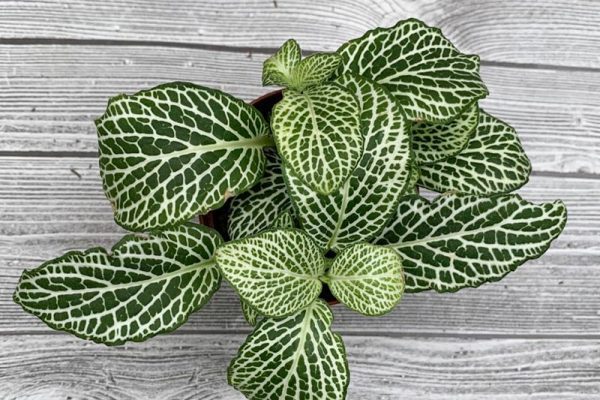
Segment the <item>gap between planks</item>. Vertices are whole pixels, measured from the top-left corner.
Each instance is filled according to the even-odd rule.
[[[120,46],[143,47],[156,47],[201,50],[235,53],[246,53],[270,55],[275,53],[279,48],[243,46],[219,45],[215,44],[180,42],[141,40],[88,39],[48,38],[0,38],[0,46],[5,45],[52,46],[56,45],[67,46]],[[544,63],[525,63],[502,61],[486,60],[482,59],[480,65],[496,67],[542,70],[600,73],[600,68],[592,67],[573,66]],[[303,49],[302,52],[305,56],[319,52],[317,50]]]
[[[333,331],[345,337],[372,337],[398,339],[445,339],[476,340],[480,341],[491,340],[541,340],[564,341],[573,341],[580,340],[585,341],[596,340],[600,341],[600,333],[595,334],[509,334],[500,332],[498,333],[470,333],[448,332],[424,332],[420,331],[386,332],[366,330],[357,330],[347,331],[343,329],[336,329],[334,324]],[[248,329],[212,329],[208,330],[179,328],[172,332],[159,334],[160,337],[210,335],[247,335],[251,333],[253,328],[248,325]],[[0,331],[0,336],[13,337],[19,335],[42,337],[46,336],[51,337],[61,336],[67,338],[75,338],[72,334],[63,331],[48,329],[44,330],[34,330]]]

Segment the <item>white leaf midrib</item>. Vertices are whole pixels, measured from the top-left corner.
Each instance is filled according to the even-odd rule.
[[[306,341],[307,333],[309,328],[311,324],[311,320],[313,316],[313,309],[315,303],[314,303],[308,307],[302,323],[301,329],[299,335],[299,339],[298,346],[295,352],[292,365],[289,371],[296,371],[299,360],[301,356],[304,352],[304,348]],[[284,389],[283,393],[287,393],[290,378],[292,374],[288,374],[284,383]]]
[[[203,154],[220,150],[261,148],[266,147],[271,143],[271,138],[268,134],[240,140],[226,141],[209,144],[203,144],[189,147],[185,149],[153,156],[142,153],[104,154],[100,157],[110,159],[117,158],[117,159],[133,157],[144,157],[142,163],[146,164],[152,161],[169,159],[190,154]],[[141,164],[137,163],[126,169],[117,169],[120,174],[129,170],[139,168]]]
[[[141,286],[147,286],[155,282],[164,280],[168,280],[176,276],[185,274],[192,271],[203,268],[208,268],[216,264],[214,257],[208,260],[202,261],[166,274],[161,275],[157,275],[150,279],[114,285],[108,285],[104,287],[87,289],[71,290],[58,293],[46,290],[35,289],[34,291],[41,292],[39,291],[48,292],[53,295],[58,296],[67,294],[69,295],[76,294],[99,293],[111,292],[124,289]],[[128,271],[132,273],[133,271]]]
[[[342,192],[342,201],[338,220],[336,221],[336,225],[327,244],[326,248],[329,249],[333,248],[335,245],[343,223],[346,217],[346,213],[349,200],[350,176],[343,185]]]
[[[331,278],[331,282],[355,281],[377,281],[388,278],[393,279],[398,278],[398,274],[388,273],[373,275],[351,275],[353,276],[347,275],[339,275],[331,274],[327,275]]]
[[[450,239],[462,239],[463,236],[469,236],[487,232],[491,230],[495,231],[506,231],[503,225],[510,224],[515,222],[511,217],[517,212],[522,211],[521,209],[517,209],[510,217],[492,226],[488,226],[472,230],[464,230],[434,237],[430,236],[425,238],[406,242],[396,243],[382,246],[395,249],[401,249],[403,248],[421,244],[427,244],[433,241],[442,241]],[[495,247],[497,244],[480,243],[479,246],[490,247]],[[497,210],[494,207],[485,214],[478,216],[479,218]],[[505,205],[508,203],[502,203],[498,205]],[[538,235],[542,233],[537,230]],[[548,215],[544,215],[544,217],[548,217]]]

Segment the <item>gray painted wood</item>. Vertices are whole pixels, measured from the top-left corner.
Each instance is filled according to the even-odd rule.
[[[514,339],[477,339],[345,336],[352,377],[348,399],[466,399],[470,400],[591,399],[600,397],[600,340]],[[142,344],[129,344],[121,348],[112,348],[83,342],[66,335],[27,335],[3,337],[0,345],[1,357],[0,391],[8,398],[56,400],[60,399],[169,400],[195,399],[226,400],[243,398],[227,385],[223,371],[243,340],[243,335],[178,334],[171,337],[159,337]],[[560,385],[560,393],[553,386]]]
[[[235,295],[227,287],[175,334],[117,348],[107,348],[53,332],[11,302],[11,293],[21,272],[70,249],[112,245],[124,233],[115,223],[99,182],[93,119],[101,113],[108,98],[121,92],[130,92],[171,80],[189,80],[224,90],[248,100],[270,90],[260,87],[260,66],[266,55],[288,37],[295,37],[308,50],[329,50],[375,26],[392,24],[398,19],[414,16],[440,27],[462,50],[482,55],[482,73],[491,93],[483,107],[516,127],[535,168],[530,183],[519,192],[527,199],[538,202],[564,198],[569,210],[569,222],[564,233],[544,257],[527,264],[501,282],[448,295],[429,293],[407,296],[396,311],[379,319],[362,318],[337,305],[335,328],[345,334],[352,371],[349,399],[561,399],[596,399],[600,397],[600,102],[600,2],[591,1],[477,1],[389,0],[374,2],[339,0],[334,2],[289,0],[149,1],[0,1],[0,399],[240,399],[226,384],[225,369],[248,329],[241,316]]]
[[[25,39],[40,38],[59,43],[64,40],[137,41],[158,41],[189,46],[200,45],[263,48],[274,48],[290,37],[298,39],[304,48],[314,50],[335,50],[343,41],[362,35],[366,30],[379,26],[389,26],[401,19],[416,17],[443,29],[446,35],[464,51],[480,54],[485,61],[542,64],[596,68],[600,66],[600,29],[600,3],[592,0],[559,1],[555,0],[480,0],[474,1],[458,0],[382,0],[378,1],[348,0],[329,1],[315,0],[259,0],[250,2],[242,0],[200,2],[193,0],[181,0],[174,6],[172,1],[112,0],[61,0],[60,5],[46,1],[21,0],[4,2],[0,16],[0,38]]]
[[[12,46],[0,47],[0,67],[10,71],[4,80],[0,79],[0,119],[1,123],[0,148],[6,151],[95,151],[97,147],[93,120],[102,113],[109,97],[122,92],[132,92],[153,86],[165,81],[186,80],[223,89],[248,101],[271,89],[260,87],[261,66],[266,54],[254,54],[250,57],[244,52],[126,46],[46,46]],[[515,126],[537,171],[600,173],[600,103],[600,72],[532,69],[528,68],[484,65],[481,72],[491,93],[482,103],[484,108]],[[33,53],[36,59],[35,63],[29,62]],[[569,134],[569,143],[565,144],[565,134]]]

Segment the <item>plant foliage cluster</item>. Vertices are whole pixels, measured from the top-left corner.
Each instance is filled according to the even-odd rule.
[[[479,75],[479,57],[461,53],[436,29],[410,18],[390,28],[378,28],[344,44],[335,53],[319,53],[303,58],[298,44],[290,39],[264,63],[263,84],[283,87],[283,98],[273,109],[268,122],[256,108],[223,92],[183,82],[168,83],[139,93],[111,98],[104,115],[97,120],[102,186],[114,209],[116,223],[133,232],[108,251],[101,248],[70,252],[22,274],[14,300],[53,328],[108,345],[141,340],[176,329],[211,299],[224,278],[239,294],[244,315],[254,329],[227,370],[229,383],[250,399],[345,399],[349,376],[343,341],[331,328],[333,318],[328,304],[318,297],[326,285],[339,302],[365,316],[383,315],[396,307],[404,292],[434,291],[449,292],[498,280],[526,261],[540,256],[560,233],[566,221],[566,209],[560,201],[535,205],[510,192],[526,183],[531,167],[513,128],[480,108],[477,102],[489,94]],[[195,216],[221,207],[231,196],[227,240],[211,228],[187,222]],[[442,194],[431,202],[417,195],[419,186]]]

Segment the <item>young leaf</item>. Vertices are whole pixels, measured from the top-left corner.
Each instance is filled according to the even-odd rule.
[[[318,195],[293,174],[285,174],[289,192],[297,212],[296,214],[303,229],[324,249],[332,248],[338,250],[357,242],[370,240],[382,229],[395,212],[400,196],[405,188],[409,179],[411,153],[409,127],[402,114],[396,101],[380,86],[358,76],[347,74],[338,78],[337,82],[355,94],[362,110],[360,116],[365,138],[365,149],[358,165],[349,178],[341,188],[328,196]]]
[[[240,300],[242,311],[245,319],[251,326],[255,326],[260,318],[260,314],[247,303],[242,300]]]
[[[263,86],[273,85],[286,86],[290,85],[290,80],[294,67],[301,61],[301,50],[298,44],[295,40],[291,39],[286,41],[276,53],[265,61],[263,65],[263,71],[262,80]]]
[[[331,331],[333,316],[328,306],[321,300],[317,300],[305,308],[283,319],[263,319],[247,339],[228,368],[228,382],[250,400],[279,400],[283,399],[314,400],[345,400],[349,380],[349,374],[344,345],[340,336]]]
[[[360,131],[360,109],[356,99],[350,92],[335,84],[331,83],[311,88],[302,93],[287,91],[282,101],[274,107],[271,124],[279,152],[287,168],[316,192],[326,195],[340,187],[346,180],[360,159],[363,147],[363,137]]]
[[[290,88],[298,91],[302,91],[307,88],[324,83],[328,80],[340,64],[341,58],[337,53],[318,53],[310,56],[304,59],[296,66],[292,72],[291,79]]]
[[[484,195],[504,193],[516,190],[527,182],[531,170],[531,166],[514,129],[505,123],[481,110],[478,125],[466,148],[457,155],[432,165],[424,165],[420,167],[420,173],[419,184],[429,189],[443,193],[448,192]]]
[[[341,46],[337,51],[342,57],[340,72],[352,72],[370,79],[385,86],[400,101],[403,110],[410,120],[440,122],[452,120],[470,104],[487,95],[487,90],[479,75],[479,57],[462,54],[444,37],[439,29],[430,27],[415,19],[400,21],[391,28],[379,28],[369,31],[364,35]]]
[[[278,317],[291,314],[308,305],[318,296],[323,286],[318,278],[324,274],[325,262],[318,247],[304,232],[294,229],[283,229],[264,232],[255,236],[226,243],[217,250],[216,259],[225,279],[233,286],[244,301],[262,315],[273,317]]]
[[[271,228],[277,229],[279,228],[283,229],[284,228],[294,228],[295,226],[293,217],[290,211],[285,211],[277,217],[273,224],[272,224]]]
[[[198,213],[202,214],[223,205],[227,198],[249,189],[262,175],[265,163],[262,148],[272,144],[267,123],[255,108],[223,92],[183,82],[173,82],[131,95],[121,95],[110,100],[105,114],[95,122],[98,130],[101,174],[105,192],[113,206],[117,223],[129,230],[138,231],[161,229],[183,223]]]
[[[415,161],[419,164],[430,164],[435,163],[456,155],[464,149],[475,130],[477,126],[479,118],[479,108],[476,103],[471,106],[462,114],[454,120],[450,122],[433,124],[427,123],[418,123],[413,125],[411,130],[412,138],[412,146],[415,156]]]
[[[537,205],[529,203],[517,195],[500,195],[492,197],[483,197],[468,195],[442,195],[431,203],[420,197],[407,198],[400,203],[396,218],[392,224],[383,231],[375,243],[387,246],[397,251],[402,256],[407,291],[416,292],[431,289],[441,292],[452,292],[465,287],[475,287],[487,282],[497,281],[526,261],[538,257],[548,249],[551,243],[561,232],[566,222],[566,208],[561,201]]]
[[[172,331],[184,323],[192,312],[202,307],[219,287],[221,278],[217,267],[212,258],[215,250],[223,241],[215,230],[198,225],[186,224],[174,230],[168,230],[146,237],[127,235],[108,254],[103,248],[94,248],[84,252],[72,251],[33,270],[23,272],[13,299],[27,311],[37,316],[52,328],[69,332],[83,338],[110,345],[122,344],[126,341],[142,341],[157,334]]]
[[[404,280],[402,270],[402,261],[400,257],[394,250],[365,243],[359,243],[344,250],[335,258],[327,275],[328,279],[328,284],[334,297],[348,307],[360,313],[370,316],[382,315],[390,311],[399,302],[404,290]]]
[[[287,193],[281,167],[281,161],[273,148],[265,150],[266,160],[265,172],[259,183],[247,191],[237,196],[232,200],[228,218],[228,232],[232,241],[256,234],[272,226],[280,215],[293,208]]]
[[[417,184],[420,176],[420,171],[418,166],[414,160],[411,164],[410,169],[409,182],[408,180],[407,188],[402,194],[403,196],[410,195],[416,195],[419,193]]]

